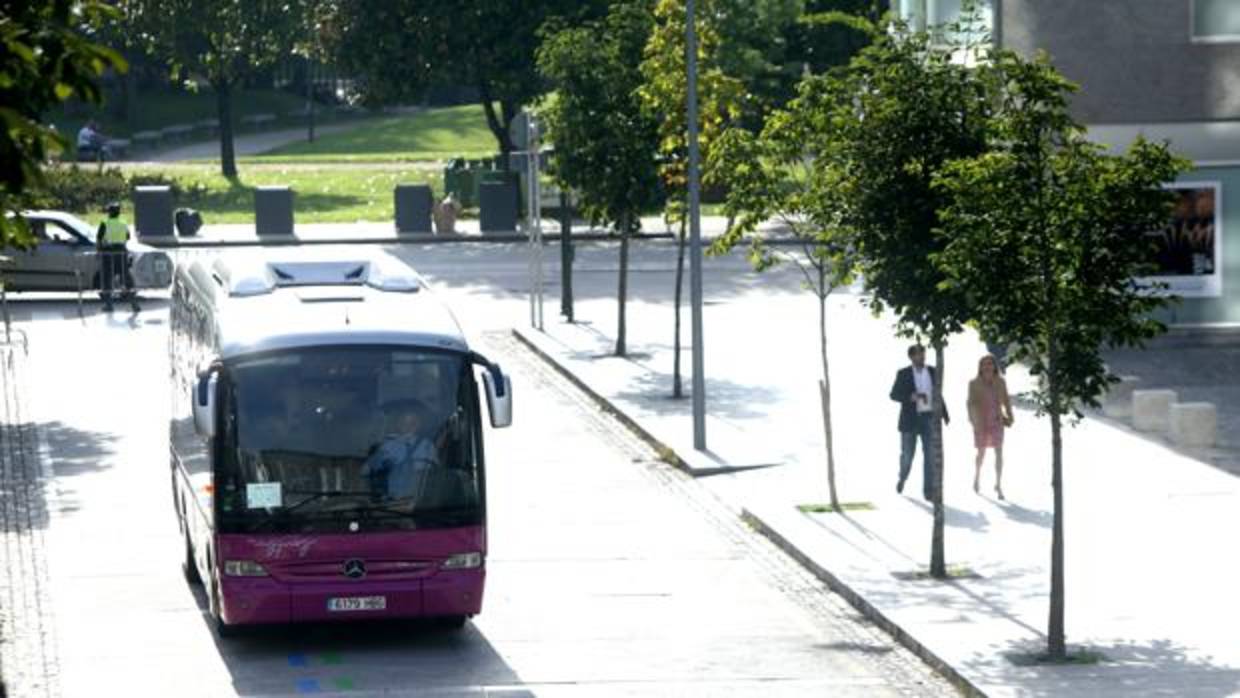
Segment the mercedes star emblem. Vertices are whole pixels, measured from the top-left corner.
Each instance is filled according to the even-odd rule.
[[[366,568],[364,562],[359,559],[349,559],[343,565],[343,575],[348,578],[353,579],[362,579],[366,574]]]

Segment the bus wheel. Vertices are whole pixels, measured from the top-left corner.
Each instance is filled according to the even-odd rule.
[[[221,638],[226,638],[235,637],[239,632],[239,627],[226,623],[222,617],[222,606],[220,599],[219,584],[217,580],[213,579],[210,588],[209,601],[210,599],[210,611],[212,619],[217,635]]]
[[[436,624],[440,627],[447,629],[457,630],[463,628],[468,620],[468,616],[462,614],[458,615],[444,616],[435,619]]]
[[[195,562],[193,549],[188,536],[188,531],[186,530],[184,537],[184,558],[182,562],[182,570],[186,581],[193,585],[201,584],[202,580]]]

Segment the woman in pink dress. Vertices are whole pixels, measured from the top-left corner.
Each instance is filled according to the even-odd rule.
[[[1010,400],[1004,379],[998,372],[996,359],[992,354],[986,354],[979,361],[977,377],[971,380],[968,387],[968,414],[973,428],[976,451],[974,489],[977,493],[980,489],[980,475],[986,448],[993,448],[995,453],[996,480],[995,493],[1000,500],[1004,499],[1001,484],[1003,457],[1003,440],[1005,427],[1012,425],[1013,415]]]

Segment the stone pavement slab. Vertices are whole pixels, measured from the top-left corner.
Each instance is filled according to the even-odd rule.
[[[964,387],[983,348],[975,336],[959,336],[948,351],[946,398],[959,419],[946,430],[947,563],[964,567],[971,575],[945,583],[923,578],[929,555],[931,508],[919,499],[894,492],[896,454],[895,409],[885,394],[907,342],[891,338],[890,325],[872,317],[855,296],[831,303],[838,477],[844,501],[867,501],[873,509],[839,514],[804,514],[796,506],[824,501],[820,418],[814,384],[816,372],[803,324],[792,321],[805,307],[801,300],[773,296],[762,302],[726,301],[708,309],[708,441],[718,462],[705,463],[691,448],[690,400],[674,402],[664,396],[670,359],[667,316],[646,308],[629,316],[629,344],[637,358],[607,357],[613,331],[603,323],[583,326],[552,322],[543,331],[521,328],[514,332],[648,439],[668,450],[664,458],[707,477],[701,481],[755,525],[968,691],[994,696],[1240,695],[1240,647],[1232,618],[1240,618],[1240,596],[1234,592],[1240,564],[1226,540],[1240,525],[1240,480],[1200,460],[1108,420],[1089,418],[1064,433],[1068,645],[1100,653],[1105,660],[1089,666],[1030,665],[1021,658],[1044,649],[1048,609],[1051,512],[1049,422],[1018,407],[1016,426],[1007,433],[1006,502],[994,498],[992,457],[987,455],[980,494],[973,493],[971,433],[964,421]],[[726,465],[749,466],[765,450],[773,467],[728,472]],[[1014,393],[1029,386],[1028,377],[1015,367],[1008,378]],[[727,400],[727,390],[752,397],[741,412]],[[917,467],[907,492],[920,492]],[[732,455],[731,444],[747,445],[744,455]]]

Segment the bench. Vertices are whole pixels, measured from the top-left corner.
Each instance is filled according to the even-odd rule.
[[[195,127],[190,124],[175,124],[165,127],[159,131],[167,140],[177,140],[190,137]]]
[[[273,114],[265,113],[245,115],[241,120],[241,123],[249,126],[260,127],[275,121],[277,117]]]
[[[158,145],[162,139],[162,135],[159,131],[146,130],[133,133],[131,137],[132,145],[135,149],[143,148],[141,149],[152,148]]]
[[[105,141],[104,146],[106,153],[107,151],[112,159],[120,159],[125,158],[128,154],[131,143],[130,139],[116,138],[110,138]]]

